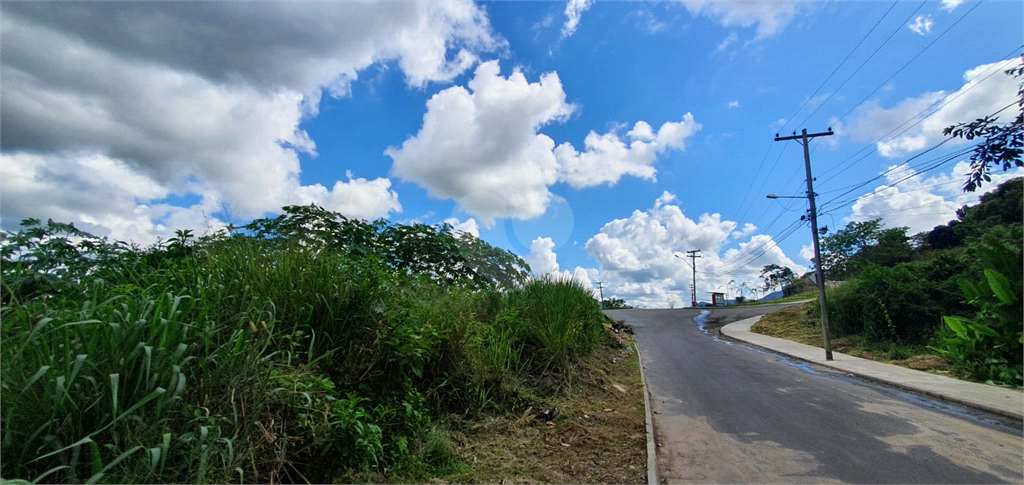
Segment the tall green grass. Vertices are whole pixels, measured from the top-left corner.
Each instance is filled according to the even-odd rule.
[[[577,357],[588,353],[594,348],[603,332],[601,311],[596,301],[581,283],[571,278],[548,277],[530,282],[510,295],[510,305],[517,310],[521,318],[521,332],[529,346],[536,349],[537,357],[542,367],[564,367]]]
[[[550,368],[566,368],[599,344],[602,328],[597,303],[586,288],[570,280],[541,279],[508,288],[456,284],[389,264],[386,255],[334,251],[280,238],[271,240],[239,235],[192,239],[184,232],[170,245],[147,248],[104,247],[105,241],[86,240],[107,252],[103,258],[77,258],[75,273],[56,274],[62,256],[45,252],[52,246],[67,252],[68,244],[32,245],[34,237],[60,237],[39,233],[5,240],[0,321],[0,478],[49,482],[322,482],[399,469],[418,480],[459,467],[435,421],[451,414],[474,416],[529,402],[534,378]],[[47,262],[50,266],[25,266],[11,247],[12,241]],[[35,285],[33,275],[56,280],[52,286]]]

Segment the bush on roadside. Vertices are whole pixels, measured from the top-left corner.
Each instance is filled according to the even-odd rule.
[[[1021,270],[1024,265],[1021,244],[1022,232],[1019,225],[1005,230],[994,231],[972,244],[972,251],[984,268],[984,277],[977,281],[962,279],[958,280],[967,301],[978,310],[972,317],[944,316],[948,329],[944,334],[940,345],[933,348],[953,363],[957,371],[970,378],[1004,385],[1021,386],[1024,382],[1024,318],[1022,311],[1024,280]]]
[[[860,334],[870,341],[893,341],[909,343],[927,343],[940,325],[943,308],[940,302],[936,301],[932,283],[910,264],[900,264],[894,267],[871,266],[863,269],[859,277],[837,288],[829,289],[827,295],[831,328],[840,335]]]

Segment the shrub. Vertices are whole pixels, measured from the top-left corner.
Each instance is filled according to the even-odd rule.
[[[871,266],[864,269],[859,277],[838,288],[830,289],[827,296],[831,327],[840,334],[861,334],[870,341],[899,341],[911,343],[928,341],[939,326],[943,309],[930,292],[932,283],[926,279],[909,264],[901,264],[894,267]]]
[[[956,369],[964,375],[979,380],[1008,385],[1022,386],[1024,370],[1022,352],[1024,348],[1024,317],[1021,304],[1024,300],[1024,277],[1020,271],[1024,261],[1020,244],[1022,233],[1018,225],[997,233],[987,234],[983,239],[972,242],[971,249],[984,266],[984,277],[976,283],[966,279],[958,281],[968,302],[978,310],[972,318],[953,316],[943,317],[949,330],[939,347],[933,348],[953,363]]]

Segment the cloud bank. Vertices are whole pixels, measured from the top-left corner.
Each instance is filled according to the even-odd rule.
[[[505,49],[505,41],[493,33],[484,10],[469,1],[444,2],[324,3],[149,2],[60,4],[27,2],[3,6],[0,102],[0,155],[7,176],[1,181],[4,228],[24,217],[61,217],[101,234],[151,243],[172,222],[210,220],[211,214],[226,208],[237,218],[259,217],[286,204],[317,202],[355,217],[378,217],[402,210],[387,178],[341,180],[330,188],[300,184],[300,155],[316,156],[316,144],[298,127],[303,118],[317,116],[321,95],[347,96],[360,71],[377,63],[394,62],[411,88],[451,80],[477,63],[480,53]],[[159,201],[167,196],[199,198],[186,215],[171,221]],[[104,190],[128,179],[137,186],[100,199],[85,191]],[[38,194],[51,194],[52,200],[38,199]]]

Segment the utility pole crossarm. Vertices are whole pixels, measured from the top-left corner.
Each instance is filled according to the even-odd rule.
[[[822,136],[830,136],[834,134],[830,127],[829,130],[830,131],[811,134],[807,134],[805,129],[803,133],[798,135],[794,132],[793,136],[779,137],[777,133],[774,141],[800,140],[803,140],[807,138],[812,138]]]

